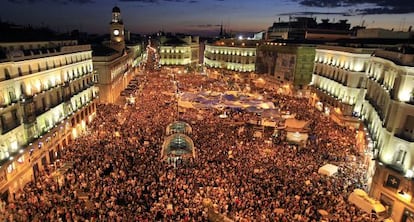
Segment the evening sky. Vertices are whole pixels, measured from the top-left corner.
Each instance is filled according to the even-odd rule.
[[[333,22],[342,19],[348,19],[353,26],[363,24],[369,28],[379,27],[406,31],[410,25],[414,25],[414,0],[269,0],[0,0],[1,4],[0,11],[0,20],[22,25],[30,24],[36,26],[44,25],[59,31],[67,31],[75,29],[90,33],[108,33],[111,16],[111,11],[114,6],[119,6],[127,30],[138,33],[152,33],[157,31],[208,34],[217,34],[222,23],[227,31],[238,32],[256,32],[267,29],[274,21],[288,21],[290,16],[315,16],[318,20],[329,17]]]

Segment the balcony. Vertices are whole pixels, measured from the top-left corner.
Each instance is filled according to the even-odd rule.
[[[384,119],[384,114],[381,109],[379,105],[378,106],[374,99],[371,98],[367,96],[366,95],[365,100],[369,102],[374,108],[381,120],[382,122]]]
[[[397,132],[393,135],[396,137],[411,143],[414,142],[414,135],[409,133],[404,132],[404,129],[397,128],[396,131]]]
[[[3,135],[11,131],[19,126],[20,126],[20,121],[18,119],[14,119],[14,120],[7,123],[5,123],[3,122],[2,126],[2,130],[1,134]]]
[[[0,104],[0,110],[3,109],[12,107],[16,105],[17,103],[17,101],[13,101],[9,103],[6,103]]]
[[[410,98],[410,100],[406,102],[407,104],[414,105],[414,90],[413,88]]]
[[[35,113],[30,113],[23,116],[23,123],[26,124],[30,124],[35,122],[36,121],[36,117]]]
[[[59,99],[58,99],[55,101],[51,101],[51,108],[53,108],[59,105],[63,102],[63,99],[61,98]]]
[[[63,102],[69,102],[72,97],[72,95],[70,94],[66,95],[64,95],[63,98]]]
[[[25,104],[32,103],[33,101],[33,97],[34,99],[33,95],[28,95],[22,94],[21,98],[21,102],[23,105]]]
[[[50,109],[48,109],[41,107],[42,108],[37,108],[34,113],[35,113],[36,116],[39,116],[48,111]]]
[[[25,97],[28,99],[23,99],[25,100],[21,103],[23,107],[23,122],[24,124],[28,124],[32,123],[36,120],[36,116],[35,112],[33,112],[35,105],[33,99],[33,97]]]

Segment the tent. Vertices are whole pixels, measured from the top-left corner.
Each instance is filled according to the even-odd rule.
[[[259,113],[263,112],[263,110],[255,106],[250,106],[245,109],[249,112],[254,112]]]
[[[263,119],[261,123],[262,126],[273,127],[275,127],[276,126],[276,122],[267,120],[268,119]]]
[[[319,168],[318,173],[323,175],[330,176],[334,175],[338,170],[338,166],[337,166],[330,164],[325,164],[325,165]]]
[[[231,94],[225,94],[224,96],[223,94],[223,99],[231,101],[233,101],[237,100],[236,96],[235,96]]]
[[[189,108],[194,108],[193,104],[192,103],[187,101],[180,100],[179,99],[178,104],[180,107]]]
[[[259,108],[260,107],[264,109],[274,109],[275,107],[273,103],[271,102],[261,102],[263,103],[259,104]]]
[[[295,132],[289,132],[288,130],[287,135],[287,141],[290,142],[299,144],[302,143],[306,143],[307,139],[308,139],[308,135],[307,133]]]
[[[263,112],[262,116],[267,117],[271,117],[276,118],[280,117],[280,112],[276,109],[265,109]]]

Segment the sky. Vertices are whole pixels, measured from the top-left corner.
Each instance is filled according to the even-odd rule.
[[[121,16],[127,30],[136,33],[147,34],[162,31],[175,33],[179,32],[193,34],[210,34],[218,33],[222,23],[226,30],[236,33],[249,32],[258,32],[266,29],[276,21],[288,21],[289,16],[316,16],[318,20],[328,18],[332,20],[347,19],[353,26],[363,24],[369,28],[385,28],[406,31],[409,26],[414,26],[414,0],[0,0],[0,20],[22,25],[47,26],[55,30],[62,32],[78,29],[85,32],[102,34],[109,33],[109,24],[113,7],[118,6],[121,10]]]

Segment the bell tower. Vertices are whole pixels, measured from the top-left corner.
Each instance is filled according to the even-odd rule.
[[[110,24],[110,47],[118,51],[121,51],[125,49],[124,27],[123,22],[121,18],[121,15],[119,7],[115,6],[112,10],[112,18]]]

